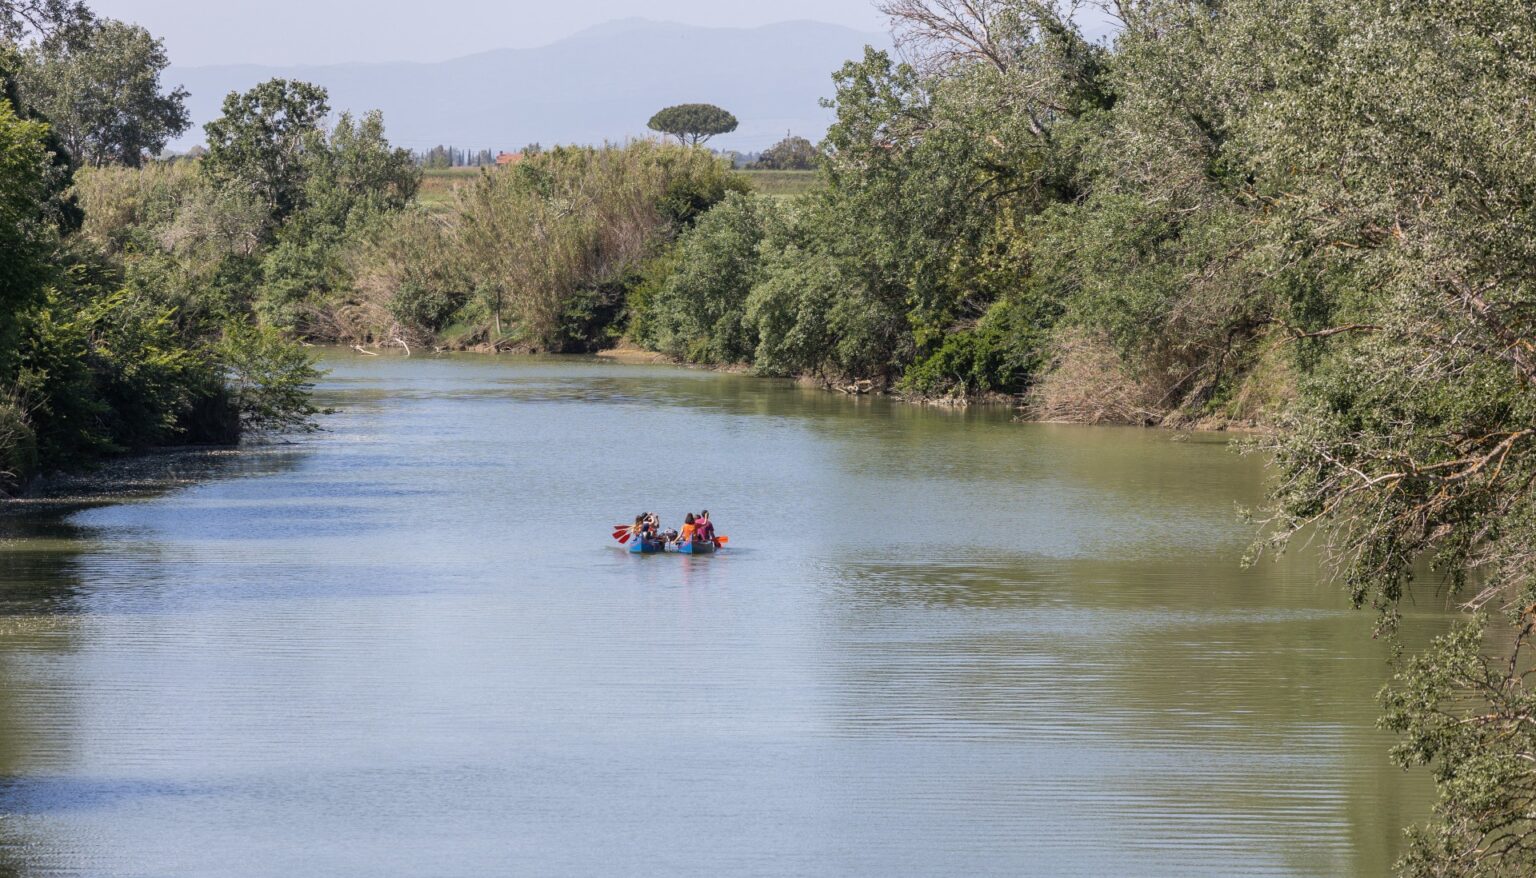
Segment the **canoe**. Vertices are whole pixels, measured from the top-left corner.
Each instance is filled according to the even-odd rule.
[[[650,540],[639,538],[631,540],[628,551],[633,554],[645,554],[664,553],[667,544],[662,540]]]
[[[677,551],[682,554],[711,554],[715,552],[717,547],[713,541],[688,541],[679,543]]]

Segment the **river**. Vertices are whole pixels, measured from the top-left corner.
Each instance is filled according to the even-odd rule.
[[[1262,501],[1263,462],[1230,453],[1227,436],[1012,423],[1006,411],[928,409],[743,376],[581,359],[366,357],[328,353],[321,401],[337,409],[319,435],[237,454],[195,455],[173,465],[183,485],[49,515],[8,516],[0,532],[0,873],[87,876],[1364,876],[1388,874],[1406,824],[1429,816],[1427,778],[1391,767],[1373,695],[1387,677],[1387,649],[1305,553],[1240,568],[1251,534],[1237,510]],[[716,557],[630,557],[608,538],[610,526],[652,509],[668,523],[706,506],[731,546]],[[1409,646],[1443,628],[1445,616],[1421,605],[1406,616]]]

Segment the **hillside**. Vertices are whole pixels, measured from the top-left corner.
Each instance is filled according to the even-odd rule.
[[[177,146],[186,147],[201,142],[201,125],[215,116],[225,95],[273,77],[298,78],[327,86],[336,110],[383,109],[392,142],[419,150],[441,143],[478,148],[515,148],[527,143],[598,143],[647,134],[645,122],[659,107],[682,102],[712,102],[728,108],[742,120],[739,131],[710,143],[714,147],[750,151],[769,146],[789,131],[818,140],[830,116],[817,102],[832,93],[830,74],[868,44],[887,45],[889,37],[806,20],[744,29],[708,28],[631,18],[596,27],[542,48],[497,50],[434,64],[402,63],[278,67],[245,65],[170,68],[165,80],[188,87],[194,126]]]

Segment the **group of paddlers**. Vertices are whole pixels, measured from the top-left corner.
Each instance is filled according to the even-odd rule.
[[[660,541],[668,543],[703,542],[715,543],[717,539],[714,526],[710,519],[708,509],[696,514],[688,513],[680,530],[663,529],[658,514],[653,512],[638,514],[630,531],[632,536],[649,541]]]

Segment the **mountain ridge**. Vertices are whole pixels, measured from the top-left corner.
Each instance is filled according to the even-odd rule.
[[[164,75],[166,84],[187,86],[194,127],[174,145],[181,149],[203,141],[201,126],[216,116],[224,96],[273,77],[306,79],[328,88],[334,111],[383,110],[391,141],[417,150],[443,143],[472,148],[515,149],[527,143],[603,143],[650,135],[644,123],[660,107],[683,102],[715,102],[736,114],[742,123],[738,131],[711,141],[712,147],[759,151],[790,132],[816,140],[822,136],[831,116],[818,102],[833,92],[831,76],[846,60],[861,57],[864,45],[888,46],[889,36],[805,19],[746,28],[706,27],[631,17],[600,24],[544,46],[488,50],[437,62],[357,62],[305,65],[240,64],[173,67]]]

